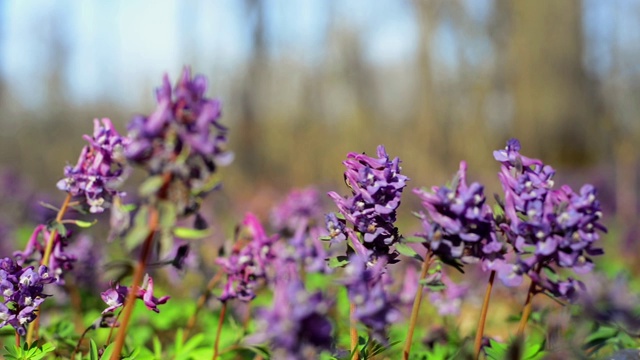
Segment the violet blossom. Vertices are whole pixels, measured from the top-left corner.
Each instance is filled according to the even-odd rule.
[[[157,306],[164,304],[170,299],[170,296],[163,296],[159,298],[154,295],[154,286],[152,277],[147,274],[144,279],[143,284],[138,290],[136,294],[136,299],[141,299],[148,309],[158,313],[160,312]],[[108,306],[102,313],[103,314],[115,311],[114,310],[123,306],[130,291],[131,291],[130,287],[121,286],[120,284],[115,284],[115,286],[112,285],[109,289],[101,293],[101,297]]]
[[[510,242],[514,247],[518,258],[515,264],[505,265],[499,273],[501,279],[508,285],[518,285],[521,281],[522,275],[526,274],[539,286],[555,296],[571,300],[575,299],[576,292],[584,287],[581,282],[572,278],[562,279],[557,272],[557,268],[569,268],[578,273],[589,272],[593,266],[591,256],[600,255],[604,252],[596,244],[601,232],[606,232],[606,228],[598,221],[603,218],[596,190],[592,185],[584,185],[577,194],[567,185],[553,190],[555,170],[538,160],[525,157],[519,154],[520,144],[515,138],[508,142],[505,150],[494,152],[494,158],[502,163],[499,177],[505,192],[504,208],[506,223],[500,226]]]
[[[308,293],[300,279],[293,279],[289,281],[276,282],[273,305],[272,309],[260,309],[257,314],[257,318],[260,330],[248,340],[252,343],[269,342],[273,350],[273,358],[287,360],[308,359],[317,358],[322,350],[329,350],[333,345],[333,326],[328,316],[330,305],[321,292]]]
[[[274,228],[278,230],[281,236],[286,242],[288,256],[302,265],[307,272],[317,272],[326,273],[331,271],[326,261],[329,256],[322,239],[326,234],[325,230],[318,226],[322,210],[320,204],[319,192],[314,188],[305,189],[292,191],[283,202],[274,207],[271,213],[271,221]]]
[[[195,212],[199,205],[198,198],[215,188],[217,183],[214,174],[217,167],[225,165],[232,161],[233,154],[226,150],[227,136],[227,129],[218,122],[222,112],[220,101],[206,97],[207,83],[205,76],[198,75],[192,78],[189,68],[185,68],[181,78],[173,89],[167,75],[164,76],[162,86],[156,90],[157,108],[153,113],[147,116],[141,115],[135,117],[128,126],[130,142],[126,150],[126,156],[129,161],[146,169],[152,175],[171,174],[169,186],[166,190],[178,206],[179,214],[183,215]]]
[[[19,335],[26,335],[26,325],[37,318],[36,310],[44,301],[49,295],[43,293],[45,285],[56,281],[50,274],[46,266],[40,266],[37,271],[33,266],[23,267],[10,258],[5,258],[0,261],[0,295],[4,299],[0,304],[0,328],[9,325],[13,326]]]
[[[359,321],[370,329],[373,337],[381,343],[386,344],[388,340],[387,335],[387,328],[393,323],[399,320],[400,312],[392,305],[398,301],[387,291],[392,280],[386,272],[387,261],[385,257],[378,258],[375,263],[367,263],[371,252],[360,245],[356,245],[356,253],[351,256],[345,268],[345,277],[341,280],[346,287],[350,301],[355,307],[354,320]]]
[[[48,260],[49,270],[58,284],[64,284],[63,274],[73,269],[74,264],[77,259],[75,255],[64,250],[67,246],[67,240],[70,235],[69,231],[65,234],[56,233],[52,239],[53,243],[52,251]],[[43,256],[44,258],[47,241],[51,238],[52,229],[48,229],[46,225],[41,224],[37,226],[28,241],[24,251],[17,251],[13,254],[18,264],[23,265],[34,260],[41,263]],[[34,254],[38,255],[34,258]]]
[[[257,217],[249,212],[243,220],[241,234],[247,238],[241,238],[239,242],[235,244],[229,256],[216,259],[216,262],[222,267],[222,271],[228,276],[222,293],[219,299],[224,302],[233,299],[237,299],[247,302],[255,298],[255,291],[260,281],[267,279],[267,267],[269,263],[275,256],[272,250],[272,246],[278,238],[277,236],[267,236],[265,231]]]
[[[65,178],[57,182],[57,187],[75,197],[84,197],[91,213],[102,213],[105,208],[110,206],[114,197],[121,195],[116,189],[123,180],[125,160],[123,154],[127,140],[120,136],[109,119],[105,118],[101,120],[94,119],[94,132],[92,137],[85,135],[84,139],[90,143],[82,149],[78,162],[75,166],[65,166],[64,171]]]
[[[462,161],[455,179],[450,187],[442,186],[435,186],[429,191],[425,189],[414,189],[414,193],[422,200],[426,213],[420,213],[424,232],[418,235],[425,238],[423,245],[444,261],[450,263],[460,260],[466,264],[481,261],[485,270],[494,270],[501,261],[506,250],[502,243],[498,241],[494,229],[493,215],[484,195],[484,187],[477,182],[467,185],[466,176],[467,167],[466,162]]]
[[[401,200],[401,194],[408,180],[406,176],[400,174],[400,160],[396,157],[391,161],[383,145],[377,147],[377,158],[371,157],[364,154],[351,153],[347,154],[347,160],[343,162],[347,169],[344,174],[346,184],[351,190],[351,196],[343,197],[335,192],[329,192],[328,195],[332,198],[346,222],[352,225],[355,230],[361,235],[366,248],[373,250],[373,257],[388,257],[391,261],[395,255],[392,247],[399,239],[398,229],[394,225],[396,219],[396,212]]]

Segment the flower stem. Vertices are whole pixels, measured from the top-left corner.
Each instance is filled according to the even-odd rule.
[[[359,360],[359,355],[357,350],[358,342],[358,336],[355,321],[355,312],[356,308],[354,303],[350,303],[350,331],[351,351],[353,354],[352,360]]]
[[[15,344],[17,348],[20,348],[21,343],[21,339],[19,334],[17,330],[15,332]]]
[[[222,327],[224,320],[226,312],[227,303],[223,301],[221,310],[219,316],[219,320],[215,338],[214,347],[213,360],[217,360],[219,353],[219,344]]]
[[[521,338],[524,334],[524,331],[529,317],[532,310],[532,300],[535,293],[535,282],[532,280],[528,291],[526,300],[523,308],[522,315],[517,332],[517,336]]]
[[[151,250],[154,236],[158,227],[159,216],[158,211],[155,207],[151,206],[149,212],[149,233],[143,244],[141,253],[136,266],[133,277],[133,281],[122,310],[123,314],[122,322],[116,338],[114,350],[111,357],[111,360],[116,360],[120,359],[121,352],[125,341],[128,323],[130,321],[138,291],[144,275],[148,256]]]
[[[495,276],[495,271],[491,271],[485,294],[481,311],[480,319],[477,328],[474,346],[474,360],[479,358],[486,319],[488,311],[488,307],[492,290],[493,285]]]
[[[53,249],[55,238],[57,234],[57,230],[54,228],[51,232],[46,244],[45,251],[40,263],[40,265],[48,266]],[[33,341],[37,340],[40,316],[39,315],[39,311],[37,311],[38,316],[34,321],[30,323],[28,329],[26,339],[27,344],[31,344]],[[68,193],[63,203],[56,216],[55,223],[61,223],[62,220],[69,206],[72,197],[70,193]]]
[[[220,270],[216,275],[212,277],[207,285],[206,290],[202,293],[198,299],[196,308],[194,312],[189,319],[185,328],[183,337],[183,341],[186,341],[190,332],[195,325],[199,311],[203,308],[206,302],[210,296],[210,293],[220,280],[223,274]]]
[[[423,292],[424,286],[422,283],[419,283],[417,292],[414,299],[410,320],[409,327],[405,344],[403,351],[403,360],[409,359],[410,350],[411,350],[413,336],[417,320],[422,299]],[[426,260],[424,260],[421,268],[420,281],[426,278],[431,262],[432,253],[429,249]]]
[[[122,313],[122,309],[121,309],[116,316],[116,317],[110,327],[110,330],[107,339],[106,338],[105,346],[108,346],[111,342],[113,332],[120,317]]]

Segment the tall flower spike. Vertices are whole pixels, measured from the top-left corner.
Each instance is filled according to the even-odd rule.
[[[227,257],[215,259],[222,268],[227,277],[227,281],[224,287],[223,292],[219,298],[223,302],[233,299],[237,299],[247,302],[255,298],[255,291],[260,280],[266,280],[267,276],[267,267],[269,263],[274,257],[272,247],[278,236],[267,236],[260,222],[255,215],[248,213],[243,222],[243,230],[241,234],[247,237],[245,244],[242,238],[239,243],[235,244],[230,255]]]
[[[572,278],[562,279],[556,272],[556,268],[571,268],[577,273],[589,272],[594,265],[590,257],[604,253],[596,244],[601,232],[606,232],[606,228],[599,222],[602,214],[596,195],[596,189],[591,185],[584,185],[577,194],[567,185],[553,190],[555,169],[545,165],[539,160],[527,158],[519,154],[520,144],[514,138],[508,142],[506,150],[494,152],[494,158],[502,163],[499,178],[505,192],[504,212],[509,224],[502,224],[501,228],[514,246],[518,257],[516,264],[503,266],[498,276],[508,285],[518,285],[521,281],[522,275],[527,274],[535,283],[555,296],[573,300],[578,290],[583,287],[582,283]]]
[[[104,212],[104,208],[109,207],[114,197],[120,194],[116,189],[121,183],[125,174],[125,161],[123,155],[127,140],[119,135],[110,120],[105,118],[101,120],[95,119],[93,136],[83,136],[90,143],[82,149],[78,162],[75,166],[65,166],[64,171],[65,178],[57,182],[57,187],[75,197],[84,197],[91,213],[96,213]]]
[[[44,294],[44,285],[52,283],[56,280],[50,275],[46,266],[40,266],[37,271],[31,266],[24,268],[20,265],[10,258],[5,258],[0,261],[0,296],[4,297],[0,305],[0,328],[9,325],[13,326],[19,335],[26,335],[26,326],[37,317],[36,310],[49,295]]]
[[[333,344],[333,339],[332,335],[333,327],[327,315],[330,305],[321,292],[308,293],[299,279],[278,282],[274,291],[273,309],[260,309],[257,314],[260,330],[250,338],[250,342],[256,343],[269,342],[274,351],[273,358],[290,360],[318,358],[322,350],[329,350]]]
[[[345,198],[334,192],[327,193],[335,203],[347,222],[353,225],[354,229],[363,236],[364,245],[373,251],[375,257],[393,257],[392,247],[399,237],[398,230],[394,224],[396,220],[396,211],[400,204],[402,192],[408,180],[406,176],[400,174],[400,161],[397,157],[391,160],[382,145],[377,148],[377,158],[370,157],[364,154],[351,153],[347,154],[347,160],[343,162],[347,169],[344,174],[346,184],[351,190],[351,195]]]
[[[423,189],[414,189],[414,193],[421,199],[426,212],[420,214],[424,231],[420,236],[426,238],[425,246],[431,251],[446,262],[460,260],[464,263],[473,263],[481,261],[485,269],[493,269],[503,257],[504,252],[503,245],[497,239],[494,232],[493,216],[490,208],[487,204],[482,185],[476,182],[467,186],[466,177],[467,163],[462,161],[456,177],[451,187],[433,187],[431,191]]]
[[[197,210],[199,202],[196,198],[214,189],[217,183],[214,176],[217,166],[222,166],[232,162],[233,154],[226,150],[227,136],[227,129],[218,122],[221,115],[221,105],[219,101],[205,97],[207,86],[206,79],[199,75],[192,78],[189,68],[185,68],[181,78],[172,90],[168,75],[163,78],[162,86],[156,91],[157,109],[148,116],[136,116],[129,125],[130,144],[126,148],[126,156],[130,161],[147,169],[152,175],[171,174],[171,183],[167,191],[171,194],[192,194],[182,198],[173,199],[179,206],[179,215],[188,214]]]

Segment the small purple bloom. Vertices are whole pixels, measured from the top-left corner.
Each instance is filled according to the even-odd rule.
[[[241,242],[237,243],[232,250],[231,254],[227,257],[218,258],[216,262],[220,265],[227,276],[227,281],[224,287],[223,292],[219,299],[224,302],[235,298],[247,302],[252,300],[255,296],[255,290],[260,280],[266,280],[267,276],[267,267],[269,263],[275,256],[273,253],[272,246],[278,238],[277,236],[268,237],[256,215],[248,213],[243,221],[243,234],[247,237],[245,245]]]
[[[292,360],[317,358],[322,350],[329,350],[333,344],[333,326],[327,315],[330,307],[329,303],[320,292],[308,293],[301,281],[297,279],[289,282],[278,282],[274,291],[273,309],[261,309],[257,315],[260,328],[259,332],[251,337],[250,342],[258,343],[269,342],[273,349],[273,358]]]
[[[154,290],[153,279],[147,274],[143,283],[142,287],[137,290],[136,298],[142,300],[147,308],[157,313],[160,312],[157,306],[166,303],[170,298],[169,296],[165,296],[158,298],[154,296]],[[120,284],[117,284],[106,291],[101,293],[101,297],[108,306],[102,313],[103,314],[109,313],[120,307],[124,306],[125,301],[131,289],[128,287],[121,286]]]
[[[355,305],[355,309],[354,316],[356,320],[362,323],[372,331],[372,336],[378,341],[382,343],[387,343],[387,329],[389,325],[399,320],[401,314],[392,304],[397,301],[387,292],[387,287],[391,279],[386,273],[386,260],[384,257],[377,259],[376,264],[367,264],[368,255],[357,252],[350,257],[350,261],[345,270],[345,277],[342,281],[346,286],[351,303]]]
[[[125,160],[123,154],[127,140],[119,135],[110,120],[105,118],[101,122],[97,119],[94,120],[94,133],[92,137],[84,135],[89,144],[82,149],[78,162],[75,166],[66,166],[64,170],[65,178],[57,182],[57,187],[75,197],[84,197],[91,213],[97,213],[103,212],[105,207],[109,207],[114,197],[121,194],[115,189],[123,182]]]
[[[23,268],[23,267],[10,258],[5,258],[0,261],[0,296],[4,297],[0,305],[0,328],[9,325],[14,327],[18,334],[22,335],[26,334],[26,326],[36,318],[35,311],[49,295],[44,294],[44,285],[49,284],[55,281],[54,277],[50,275],[46,266],[40,266],[37,271],[31,266]]]

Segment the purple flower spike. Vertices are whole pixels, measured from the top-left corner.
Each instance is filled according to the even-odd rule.
[[[123,153],[127,140],[119,135],[110,120],[105,118],[100,121],[98,119],[94,119],[94,132],[92,137],[83,136],[90,144],[82,149],[78,162],[75,166],[65,166],[64,171],[65,178],[57,182],[57,187],[75,197],[84,197],[91,213],[102,213],[105,208],[109,207],[114,197],[121,195],[116,189],[122,182],[125,175]]]
[[[370,266],[367,262],[368,256],[356,253],[350,257],[350,261],[345,270],[345,277],[343,281],[347,289],[350,302],[355,305],[355,310],[354,315],[355,319],[369,328],[372,332],[372,336],[378,341],[384,344],[388,341],[386,332],[389,325],[399,320],[400,312],[392,305],[397,301],[389,293],[386,288],[389,284],[390,278],[385,272],[386,262],[385,258],[380,258],[376,263]]]
[[[400,174],[399,158],[391,160],[382,145],[377,148],[378,159],[363,154],[349,153],[346,161],[343,162],[347,169],[344,175],[346,184],[351,190],[351,195],[345,198],[334,192],[327,193],[335,203],[346,221],[353,225],[355,230],[362,235],[365,246],[373,251],[375,257],[394,257],[391,253],[393,244],[399,239],[398,229],[394,225],[396,218],[396,211],[400,204],[402,192],[408,180],[406,176]],[[336,229],[341,225],[335,224]]]
[[[414,189],[414,193],[421,199],[426,212],[421,214],[424,232],[418,235],[426,238],[425,246],[445,261],[451,261],[459,259],[464,263],[475,263],[483,260],[483,267],[490,267],[493,262],[502,258],[504,253],[503,245],[495,238],[493,217],[490,207],[486,204],[486,200],[483,190],[483,186],[478,183],[467,185],[466,178],[467,164],[462,161],[454,183],[451,187],[433,187],[431,191],[423,189]]]
[[[73,269],[74,264],[76,261],[76,256],[65,251],[68,236],[71,236],[69,231],[63,236],[57,232],[53,240],[53,249],[49,259],[49,269],[54,276],[58,284],[64,284],[63,274]],[[24,251],[17,251],[13,254],[18,264],[23,265],[31,261],[41,262],[45,252],[45,246],[50,237],[51,233],[45,225],[41,224],[36,227],[29,240]],[[36,258],[33,254],[37,254]]]
[[[431,302],[437,309],[439,315],[444,316],[451,315],[456,316],[460,313],[462,302],[468,293],[469,287],[467,284],[456,284],[443,272],[441,275],[441,282],[447,287],[440,291],[431,291],[429,297]]]
[[[291,259],[305,267],[306,271],[327,273],[331,270],[326,264],[326,259],[328,255],[325,244],[319,239],[326,235],[326,231],[319,226],[322,211],[320,203],[320,193],[314,188],[292,191],[283,202],[275,207],[271,213],[271,220],[273,227],[277,229],[281,236],[286,239],[288,254]]]
[[[599,255],[604,252],[596,244],[601,232],[606,232],[606,228],[598,221],[603,217],[596,195],[596,189],[590,185],[584,185],[578,195],[567,185],[553,190],[555,170],[538,160],[530,159],[519,154],[520,147],[516,140],[510,140],[506,150],[493,152],[495,157],[502,164],[499,178],[505,193],[504,210],[507,224],[502,224],[500,228],[513,246],[517,254],[516,264],[500,266],[499,277],[508,285],[519,285],[522,275],[526,274],[543,289],[557,297],[574,300],[582,286],[580,282],[571,278],[563,280],[556,274],[555,267],[570,268],[577,273],[589,272],[593,266],[591,256]]]
[[[333,344],[333,326],[327,315],[330,305],[320,292],[308,293],[301,282],[298,280],[289,282],[278,282],[274,291],[274,307],[270,309],[262,309],[258,313],[258,320],[261,328],[258,333],[252,336],[249,341],[253,343],[269,342],[273,349],[272,358],[291,360],[317,358],[322,350],[329,350]]]
[[[248,213],[243,222],[243,231],[241,235],[246,236],[246,242],[241,238],[239,243],[235,245],[228,257],[216,259],[216,262],[220,265],[227,276],[227,281],[219,299],[224,302],[233,299],[237,299],[247,302],[255,298],[255,290],[258,286],[260,280],[267,280],[267,267],[270,261],[275,258],[272,248],[278,237],[276,236],[268,237],[260,222],[255,215]]]
[[[49,273],[47,266],[40,266],[37,271],[31,266],[24,268],[20,265],[10,258],[5,258],[0,261],[0,296],[4,297],[0,305],[0,328],[9,325],[13,326],[19,335],[26,335],[26,326],[36,318],[36,310],[44,301],[46,297],[50,296],[43,293],[44,289],[44,285],[50,284],[55,281],[54,277]]]
[[[227,150],[227,129],[218,122],[221,115],[221,106],[218,100],[205,97],[207,86],[205,77],[199,75],[192,78],[189,68],[185,68],[181,78],[172,90],[168,76],[164,76],[162,85],[156,92],[157,106],[154,112],[147,116],[140,115],[134,118],[128,126],[130,141],[125,153],[127,159],[133,163],[143,167],[153,175],[164,174],[171,174],[171,182],[168,191],[178,193],[192,193],[187,199],[183,199],[179,211],[180,215],[193,213],[197,210],[199,202],[195,197],[201,196],[215,189],[214,174],[218,166],[228,165],[233,160],[233,154]],[[174,192],[172,187],[178,187]]]

